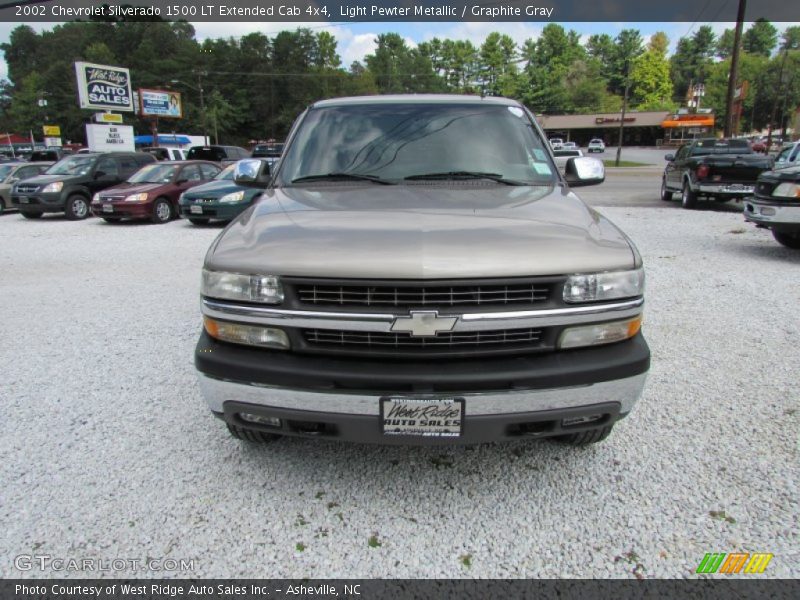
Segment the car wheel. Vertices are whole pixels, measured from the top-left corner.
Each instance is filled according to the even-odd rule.
[[[201,226],[206,225],[209,223],[210,219],[206,218],[188,218],[189,222],[193,224],[194,225]]]
[[[89,203],[86,198],[77,194],[68,197],[65,208],[65,213],[68,220],[83,220],[89,216]]]
[[[783,232],[773,231],[773,236],[777,242],[786,247],[793,249],[800,249],[800,232],[795,232],[791,233]]]
[[[671,201],[673,198],[673,193],[668,190],[666,186],[666,182],[665,178],[662,178],[661,189],[660,195],[662,201]]]
[[[120,217],[102,217],[102,218],[105,222],[115,224],[113,223],[118,223],[122,220],[121,219]]]
[[[697,194],[691,190],[689,182],[685,180],[683,187],[681,201],[683,209],[691,209],[696,208],[697,204]]]
[[[20,211],[20,213],[24,218],[29,219],[38,219],[42,217],[42,213],[40,212],[22,211]]]
[[[171,204],[166,198],[158,198],[154,203],[151,219],[152,223],[161,224],[169,222],[173,216]]]
[[[267,443],[282,437],[278,435],[257,430],[248,429],[229,424],[226,425],[230,433],[234,438],[250,442],[259,443]]]
[[[559,442],[574,446],[582,446],[589,445],[600,442],[609,436],[613,428],[613,424],[608,426],[574,433],[566,435],[558,436],[555,439]]]

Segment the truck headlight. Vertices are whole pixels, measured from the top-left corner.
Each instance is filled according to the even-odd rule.
[[[214,271],[203,269],[202,276],[201,291],[202,295],[214,298],[271,304],[280,304],[285,297],[279,277],[267,275],[252,275]]]
[[[793,183],[788,182],[786,183],[781,183],[773,190],[772,195],[773,197],[777,197],[800,198],[800,185]]]
[[[223,196],[219,199],[219,203],[233,203],[241,201],[244,197],[244,191],[238,191],[236,192],[230,193]]]
[[[221,341],[259,347],[285,350],[290,348],[290,343],[287,335],[282,329],[261,326],[221,321],[204,316],[204,327],[210,336]]]
[[[568,303],[576,303],[600,301],[641,296],[644,292],[645,280],[644,270],[640,268],[636,270],[590,274],[579,274],[569,276],[564,286],[563,293],[563,300]]]
[[[633,337],[639,332],[642,320],[641,315],[634,318],[622,321],[569,328],[564,330],[560,336],[557,346],[562,349],[602,345],[622,341]]]
[[[148,193],[143,193],[133,194],[124,198],[124,202],[143,202],[147,201]]]
[[[64,181],[57,181],[46,185],[41,191],[43,193],[55,193],[59,192],[63,189]]]

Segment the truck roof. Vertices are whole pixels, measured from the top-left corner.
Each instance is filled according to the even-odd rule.
[[[482,104],[504,106],[520,106],[519,101],[501,97],[483,97],[475,95],[438,94],[400,94],[398,95],[386,95],[360,96],[336,98],[318,101],[311,105],[315,108],[354,105],[403,104],[454,104],[469,105]]]

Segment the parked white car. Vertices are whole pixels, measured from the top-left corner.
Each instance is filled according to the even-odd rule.
[[[553,138],[549,140],[550,145],[553,150],[557,150],[562,148],[564,143],[562,138]]]
[[[582,151],[577,148],[563,148],[558,150],[554,150],[553,152],[556,165],[561,173],[565,175],[566,164],[570,158],[582,157],[583,155]]]
[[[595,152],[604,153],[606,148],[603,140],[599,139],[591,139],[587,147],[587,153],[593,153]]]

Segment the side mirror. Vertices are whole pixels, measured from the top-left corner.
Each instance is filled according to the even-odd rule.
[[[17,183],[21,179],[18,177],[10,177],[6,182],[6,183],[11,184]]]
[[[182,178],[175,181],[175,183],[176,185],[180,185],[184,184],[188,182],[188,179],[184,178]]]
[[[96,171],[94,174],[94,179],[100,179],[105,177],[106,175],[107,174],[103,171]]]
[[[666,154],[665,157],[664,157],[666,161],[670,161],[670,162],[675,160],[675,158],[674,154],[669,153],[671,154]]]
[[[605,169],[603,164],[600,160],[589,157],[575,157],[568,160],[565,167],[565,177],[568,184],[572,187],[576,187],[594,185],[602,183],[605,178]]]
[[[238,185],[246,187],[266,187],[270,179],[270,165],[265,161],[254,159],[242,159],[236,163],[234,174],[234,182]]]

